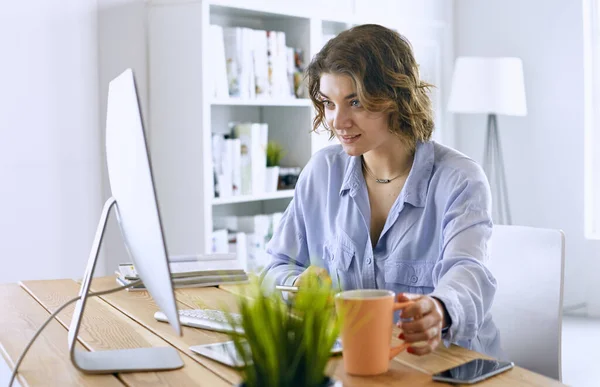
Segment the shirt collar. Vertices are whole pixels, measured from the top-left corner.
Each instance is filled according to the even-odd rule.
[[[362,174],[361,156],[351,156],[349,160],[339,194],[341,196],[347,191],[349,190],[350,196],[354,197],[359,188],[362,180],[364,182],[364,178]]]
[[[430,180],[433,169],[435,156],[434,153],[434,145],[432,141],[426,142],[417,142],[415,155],[412,167],[401,194],[403,196],[403,201],[417,207],[424,207],[425,205]]]
[[[401,202],[405,202],[417,207],[424,207],[429,186],[430,177],[433,170],[435,156],[433,142],[430,141],[426,142],[417,142],[416,147],[415,156],[413,161],[413,165],[401,193]],[[361,156],[354,156],[350,158],[340,190],[340,196],[349,191],[350,196],[354,197],[364,179],[362,172]]]

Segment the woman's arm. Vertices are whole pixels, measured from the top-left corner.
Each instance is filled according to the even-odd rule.
[[[265,268],[262,273],[262,282],[266,290],[274,289],[275,285],[286,285],[291,286],[297,278],[310,264],[306,237],[304,220],[299,202],[301,198],[295,197],[286,210],[282,218],[276,231],[267,246],[267,253],[271,256],[271,261]]]
[[[271,239],[265,248],[271,259],[270,263],[262,270],[261,279],[264,289],[268,291],[274,289],[276,285],[284,285],[291,286],[301,273],[310,266],[310,261],[305,220],[305,199],[311,197],[310,191],[313,167],[316,154],[307,164],[300,175],[295,187],[294,197],[288,206]]]
[[[493,301],[496,288],[496,281],[484,264],[488,257],[487,247],[492,231],[491,206],[491,195],[488,182],[482,170],[478,167],[470,169],[468,179],[461,175],[456,176],[456,184],[448,200],[442,223],[442,241],[441,258],[433,269],[434,291],[430,296],[442,301],[449,316],[451,323],[443,338],[448,342],[456,342],[460,340],[471,340],[475,338]]]

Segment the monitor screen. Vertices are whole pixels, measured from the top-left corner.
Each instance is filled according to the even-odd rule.
[[[109,83],[106,128],[106,156],[111,192],[116,201],[116,214],[126,248],[142,281],[160,309],[167,317],[169,322],[179,335],[181,332],[167,255],[167,251],[153,179],[150,160],[141,116],[133,71],[129,68]]]

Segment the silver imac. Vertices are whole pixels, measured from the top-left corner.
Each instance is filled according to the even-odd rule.
[[[77,303],[70,326],[68,340],[71,359],[76,368],[86,373],[108,373],[176,369],[184,365],[177,350],[173,347],[141,348],[87,352],[76,350],[76,341],[89,290],[108,217],[114,208],[128,253],[145,286],[176,332],[181,336],[181,330],[168,262],[167,252],[153,180],[150,161],[141,117],[133,71],[128,69],[109,83],[106,128],[106,157],[112,197],[105,202],[98,226],[79,294],[81,298]]]

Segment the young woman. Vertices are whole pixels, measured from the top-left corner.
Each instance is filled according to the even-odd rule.
[[[268,246],[272,260],[263,273],[265,285],[271,287],[277,284],[302,286],[302,276],[310,270],[341,285],[342,289],[367,288],[389,289],[399,294],[399,300],[412,299],[416,302],[402,311],[402,317],[415,319],[401,323],[404,340],[410,343],[424,342],[428,345],[412,345],[407,351],[419,355],[430,353],[443,339],[445,344],[453,343],[496,357],[501,357],[499,334],[492,320],[490,310],[496,287],[495,279],[485,266],[487,246],[492,230],[490,188],[482,169],[473,161],[460,153],[430,140],[434,125],[428,84],[420,80],[418,68],[409,42],[396,32],[378,25],[362,25],[343,32],[328,42],[312,61],[307,69],[309,93],[317,111],[313,129],[323,125],[342,145],[330,146],[315,154],[303,171],[296,186],[294,197]]]

